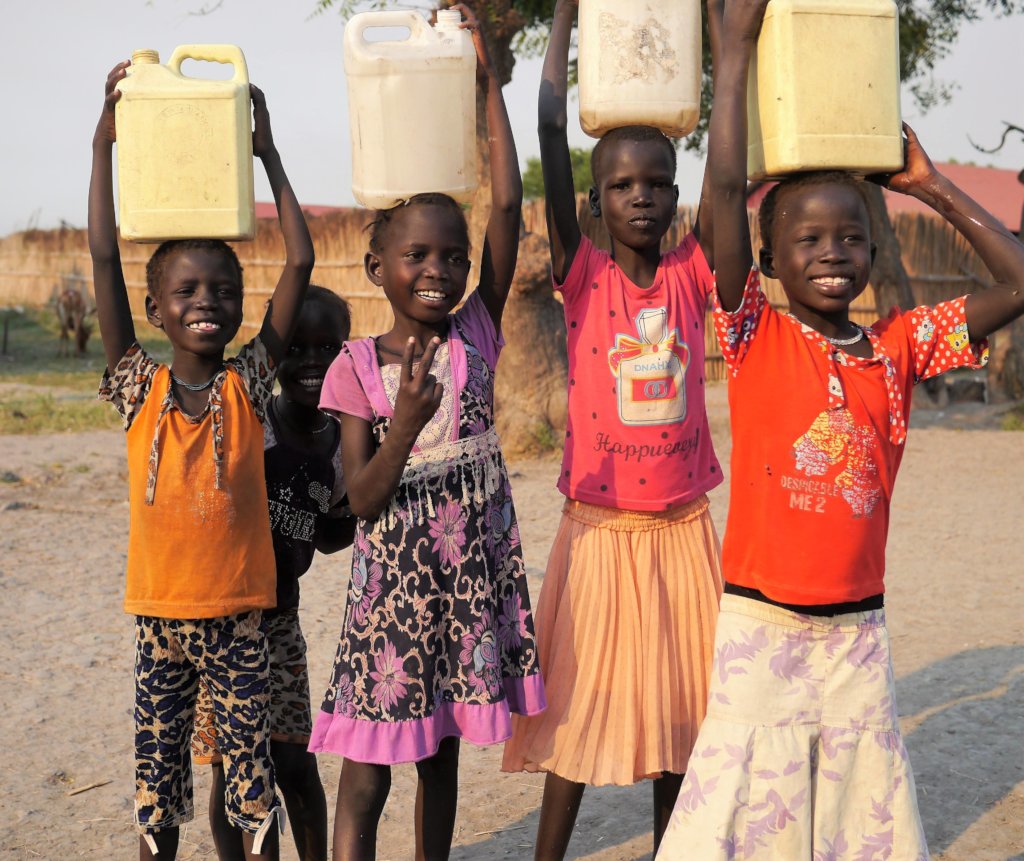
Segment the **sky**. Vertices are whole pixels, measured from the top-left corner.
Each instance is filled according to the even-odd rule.
[[[351,168],[345,79],[342,64],[343,22],[335,12],[311,17],[315,0],[223,0],[222,6],[204,17],[193,14],[212,0],[25,0],[7,5],[0,42],[0,103],[8,113],[0,139],[3,168],[0,186],[0,236],[30,227],[85,226],[92,135],[101,107],[105,77],[110,68],[137,48],[156,48],[165,62],[178,44],[231,43],[243,48],[250,76],[267,94],[275,140],[299,200],[307,204],[351,205]],[[972,161],[1018,170],[1024,166],[1024,138],[1012,136],[1000,154],[988,156],[973,149],[967,136],[989,148],[999,141],[1004,121],[1024,125],[1024,15],[1006,19],[990,19],[964,27],[951,55],[936,68],[935,77],[958,85],[953,102],[922,115],[905,93],[902,112],[935,160]],[[519,62],[505,91],[521,164],[539,152],[536,139],[536,103],[540,59]],[[678,179],[682,203],[696,201],[703,170],[702,160],[681,152]],[[577,128],[575,103],[570,102],[570,144],[588,147],[594,143]],[[256,165],[256,200],[272,200],[264,175]]]

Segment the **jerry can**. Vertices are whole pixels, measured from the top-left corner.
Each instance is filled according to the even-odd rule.
[[[770,0],[751,65],[748,89],[748,176],[757,180],[808,170],[840,169],[863,175],[898,170],[903,164],[899,83],[898,11],[894,0]]]
[[[476,54],[469,31],[460,29],[461,15],[457,10],[437,10],[437,24],[433,26],[417,11],[403,10],[367,12],[354,15],[345,27],[344,56],[350,116],[353,194],[362,205],[378,209],[388,209],[419,193],[436,192],[447,194],[460,202],[468,202],[477,186],[476,131]],[[377,41],[367,39],[367,31],[375,28],[402,28],[400,37]]]
[[[701,12],[699,0],[579,0],[578,60],[580,120],[584,132],[593,137],[600,137],[613,128],[631,125],[654,126],[670,137],[681,137],[693,131],[699,119],[701,87]]]
[[[122,95],[115,108],[119,197],[120,230],[122,238],[144,242],[183,238],[253,239],[255,228],[250,94],[246,63],[240,48],[229,45],[189,45],[176,47],[167,66],[161,65],[156,50],[135,50],[127,75],[117,86]],[[230,64],[234,72],[231,80],[220,81],[195,78],[181,74],[182,61],[191,59]]]

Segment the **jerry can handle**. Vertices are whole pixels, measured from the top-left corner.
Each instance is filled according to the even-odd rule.
[[[226,44],[205,44],[203,45],[185,45],[176,47],[167,64],[169,69],[180,75],[182,62],[187,59],[214,62],[231,65],[234,71],[233,83],[248,84],[247,66],[243,53],[238,46]]]
[[[419,40],[433,35],[433,30],[420,12],[413,10],[381,10],[358,13],[351,18],[345,28],[345,38],[348,43],[362,45],[373,44],[365,40],[363,33],[368,29],[378,27],[407,27],[411,33],[408,39],[394,40],[399,42]]]

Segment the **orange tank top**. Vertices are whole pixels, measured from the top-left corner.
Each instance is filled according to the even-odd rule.
[[[149,393],[127,431],[130,525],[125,611],[133,614],[173,618],[209,618],[274,607],[276,599],[276,573],[263,468],[263,429],[237,370],[229,364],[220,392],[223,455],[215,457],[213,410],[208,410],[195,421],[176,408],[163,408],[171,381],[167,366],[156,368]],[[159,453],[151,504],[147,504],[147,484],[153,453]]]

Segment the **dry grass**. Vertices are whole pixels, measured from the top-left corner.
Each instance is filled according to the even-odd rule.
[[[118,418],[110,405],[96,400],[72,396],[56,396],[46,391],[5,391],[0,396],[0,435],[13,434],[65,433],[105,428],[118,427]]]
[[[0,356],[0,434],[71,432],[99,428],[115,427],[119,424],[114,410],[107,404],[97,401],[96,393],[105,365],[98,335],[91,338],[86,357],[61,357],[57,356],[58,334],[55,316],[47,306],[11,316],[8,329],[7,355]],[[166,340],[146,336],[143,340],[144,348],[164,360],[170,356]]]
[[[1008,431],[1024,431],[1024,404],[1021,404],[1008,411],[1004,416],[1001,425],[1002,429]]]

